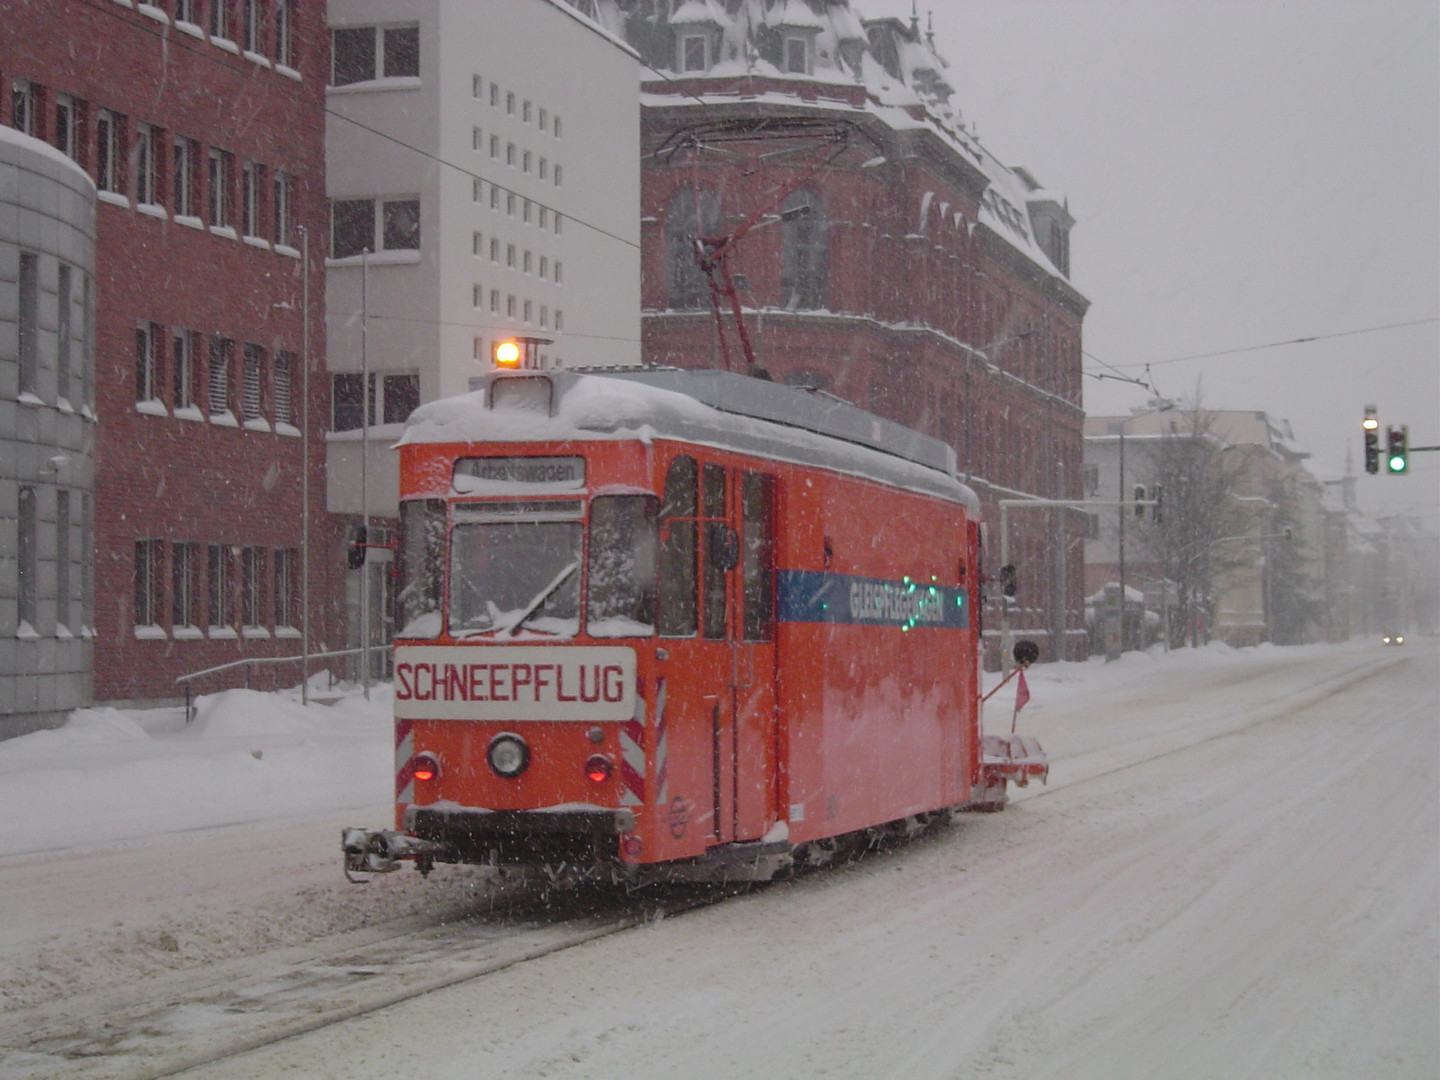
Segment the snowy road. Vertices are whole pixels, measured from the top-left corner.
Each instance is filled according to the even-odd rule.
[[[1187,653],[1035,670],[1021,728],[1041,735],[1055,763],[1050,787],[1024,792],[1004,814],[974,816],[906,847],[522,963],[182,1074],[188,1077],[520,1077],[999,1078],[1430,1077],[1440,1072],[1440,660],[1432,641],[1404,651],[1366,646]],[[384,820],[377,809],[123,840],[116,848],[0,858],[0,960],[7,1015],[0,1030],[0,1076],[135,1076],[120,1039],[112,1054],[80,1059],[25,1049],[26,1016],[64,1025],[138,999],[180,1000],[219,963],[237,980],[297,969],[325,951],[408,932],[472,910],[490,894],[467,872],[442,867],[428,884],[407,872],[357,891],[335,881],[335,827],[344,820]]]

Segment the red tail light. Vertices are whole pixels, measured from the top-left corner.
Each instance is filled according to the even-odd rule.
[[[429,752],[423,752],[415,757],[412,772],[415,779],[419,781],[428,781],[438,778],[441,773],[441,766],[437,756]]]
[[[593,755],[586,761],[585,772],[588,779],[592,782],[598,784],[603,783],[612,777],[613,766],[610,760],[602,755]]]

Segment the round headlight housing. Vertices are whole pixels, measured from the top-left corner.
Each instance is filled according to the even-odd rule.
[[[416,755],[413,761],[412,774],[417,781],[427,782],[438,778],[441,774],[441,766],[438,756],[433,753],[426,751]]]
[[[487,759],[490,766],[497,775],[508,779],[517,777],[523,773],[529,765],[530,754],[527,742],[517,734],[506,732],[494,736],[490,741],[487,752]]]

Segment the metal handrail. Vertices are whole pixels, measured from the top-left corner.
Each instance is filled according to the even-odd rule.
[[[251,685],[251,668],[257,664],[275,664],[308,662],[308,660],[357,655],[375,651],[375,646],[278,657],[254,657],[234,661],[178,676],[174,682],[184,685],[185,692],[186,724],[193,719],[191,680],[239,667],[245,667],[245,688],[249,689]],[[302,680],[307,676],[302,671]]]

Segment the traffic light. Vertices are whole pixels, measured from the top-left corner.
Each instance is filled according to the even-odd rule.
[[[1374,474],[1379,471],[1379,441],[1378,430],[1379,426],[1376,406],[1366,406],[1362,427],[1364,434],[1365,468],[1367,473]]]
[[[363,525],[358,525],[355,530],[354,536],[347,548],[347,567],[351,570],[357,570],[365,565],[367,554],[367,528]]]
[[[1133,508],[1134,515],[1137,519],[1144,518],[1145,508],[1142,503],[1147,497],[1147,491],[1145,485],[1134,485],[1133,494],[1134,505]]]
[[[1386,460],[1388,472],[1392,474],[1405,474],[1408,470],[1408,426],[1390,426],[1387,430],[1388,450]]]

